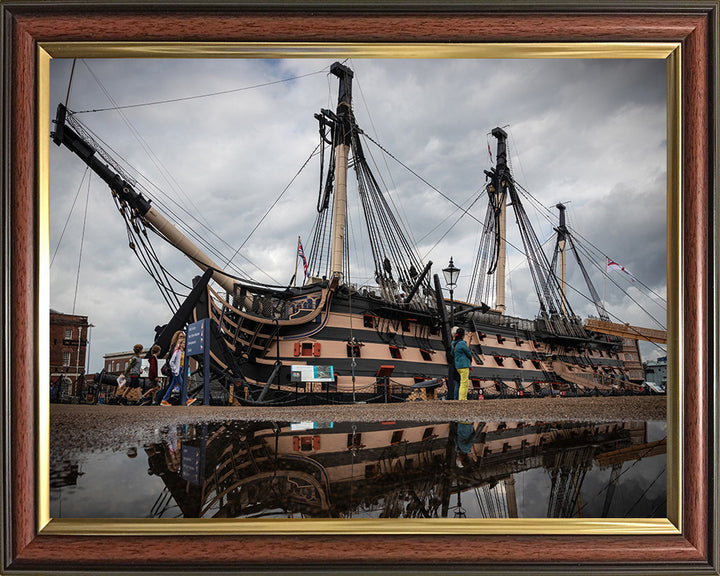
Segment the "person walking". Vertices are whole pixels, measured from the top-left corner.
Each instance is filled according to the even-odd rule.
[[[158,366],[157,355],[161,349],[159,345],[152,345],[150,352],[148,374],[149,388],[143,395],[141,404],[147,404],[154,400],[155,396],[161,389],[158,379]]]
[[[128,377],[127,385],[122,389],[118,395],[120,402],[126,404],[139,402],[142,394],[141,389],[140,376],[142,369],[142,360],[140,356],[143,350],[143,344],[137,344],[133,346],[133,355],[130,359],[127,366],[123,372],[123,376]]]
[[[173,377],[172,372],[170,369],[170,360],[167,360],[162,369],[162,373],[165,377],[164,386],[155,396],[152,405],[160,405],[162,399],[164,399],[168,391],[173,389]],[[183,330],[178,330],[173,334],[169,348],[169,354],[172,356],[180,338],[185,338],[185,334]]]
[[[458,392],[458,400],[467,400],[469,384],[469,374],[472,356],[470,351],[464,340],[465,330],[460,326],[456,331],[452,349],[455,366],[460,376],[460,384]]]
[[[161,405],[166,406],[170,406],[169,398],[172,392],[175,387],[181,388],[183,384],[182,372],[182,368],[184,361],[185,335],[183,331],[177,338],[170,361],[171,376],[169,384],[161,401]]]
[[[164,406],[170,406],[169,398],[173,390],[176,386],[180,389],[181,393],[184,385],[184,378],[182,372],[184,364],[184,355],[186,337],[184,332],[180,331],[173,336],[173,340],[176,340],[176,344],[170,360],[170,367],[172,376],[171,381],[166,390],[160,404]],[[194,398],[189,398],[185,404],[189,406],[197,400]]]

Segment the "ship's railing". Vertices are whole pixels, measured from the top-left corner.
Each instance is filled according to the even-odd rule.
[[[224,315],[230,312],[246,320],[263,324],[294,325],[300,325],[314,320],[323,309],[330,293],[329,289],[323,288],[306,300],[311,301],[312,305],[308,308],[300,302],[289,300],[285,302],[280,299],[265,297],[259,301],[258,307],[254,307],[249,310],[236,307],[231,304],[217,292],[208,286],[208,292],[212,299],[220,303]]]
[[[546,317],[537,319],[536,324],[538,328],[553,335],[583,338],[587,336],[580,319],[576,317],[570,318],[557,314]]]
[[[419,290],[412,299],[409,304],[404,304],[405,293],[394,290],[383,290],[382,286],[362,284],[360,285],[349,283],[344,285],[345,288],[364,297],[379,299],[401,306],[404,306],[411,310],[428,311],[434,307],[432,299],[426,296]]]
[[[478,323],[488,324],[500,327],[503,327],[515,330],[532,331],[536,329],[535,321],[491,312],[483,312],[477,311],[467,315],[468,318]]]

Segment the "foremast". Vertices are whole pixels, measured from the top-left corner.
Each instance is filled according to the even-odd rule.
[[[342,281],[347,221],[347,186],[348,162],[351,145],[352,131],[352,87],[353,71],[341,64],[336,62],[331,67],[330,72],[339,78],[338,102],[336,110],[335,135],[334,139],[336,146],[334,151],[336,160],[334,173],[335,189],[333,204],[332,239],[330,269],[332,277]]]
[[[349,170],[351,166],[356,177],[358,198],[366,227],[367,243],[372,253],[374,271],[360,265],[352,270],[353,277],[372,277],[380,290],[379,299],[386,305],[402,311],[417,310],[428,311],[433,293],[429,278],[430,263],[423,264],[402,228],[401,223],[391,207],[366,158],[361,137],[365,134],[357,124],[354,114],[352,100],[353,71],[336,61],[329,71],[339,79],[337,108],[333,111],[323,109],[315,116],[319,123],[321,144],[331,144],[326,181],[321,162],[321,186],[317,209],[318,213],[309,256],[309,265],[312,282],[327,277],[333,287],[342,283],[352,290],[357,288],[351,285],[351,263],[347,256],[349,251],[347,226],[348,186]]]

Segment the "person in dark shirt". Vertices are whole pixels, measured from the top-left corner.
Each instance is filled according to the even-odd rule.
[[[150,351],[148,375],[149,388],[143,395],[141,404],[146,404],[150,403],[161,389],[160,383],[158,379],[158,362],[157,355],[161,349],[159,345],[153,345]]]

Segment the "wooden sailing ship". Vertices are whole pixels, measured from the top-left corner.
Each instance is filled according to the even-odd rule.
[[[649,336],[641,330],[611,322],[599,306],[599,321],[589,325],[573,314],[565,292],[564,262],[567,246],[573,242],[561,215],[555,256],[551,264],[544,255],[527,219],[506,159],[506,133],[498,127],[492,133],[497,141],[496,165],[486,172],[489,205],[475,275],[477,281],[475,302],[449,302],[443,296],[438,275],[413,252],[365,157],[361,130],[356,121],[352,105],[353,70],[337,62],[330,68],[338,83],[337,109],[316,113],[323,145],[328,147],[328,170],[319,194],[315,232],[308,252],[306,281],[300,286],[271,286],[230,274],[184,235],[136,188],[133,182],[62,104],[58,106],[52,140],[72,151],[108,184],[130,231],[152,231],[173,244],[204,271],[195,281],[192,290],[154,340],[166,353],[172,333],[198,320],[210,320],[210,365],[201,364],[198,371],[212,375],[214,402],[255,405],[397,401],[427,395],[423,390],[441,389],[448,374],[448,354],[453,326],[465,326],[473,356],[471,398],[632,393],[643,391],[643,380],[637,340]],[[505,212],[509,202],[518,213],[523,242],[540,303],[539,316],[531,320],[504,315]],[[349,279],[346,219],[349,167],[354,168],[360,200],[364,210],[376,285],[373,289],[356,287]],[[331,372],[329,378],[303,376],[302,366]],[[496,278],[493,295],[487,293],[493,274]]]
[[[145,445],[150,474],[160,477],[165,485],[150,512],[150,517],[223,518],[354,518],[441,518],[465,516],[464,499],[477,507],[474,517],[507,518],[520,517],[515,490],[516,477],[527,471],[546,469],[550,482],[546,515],[551,519],[589,516],[587,509],[601,509],[600,517],[608,517],[623,463],[666,454],[666,440],[649,442],[646,422],[561,423],[539,422],[450,423],[446,422],[308,423],[302,424],[228,421],[192,425],[181,434],[170,435],[168,442]],[[585,503],[580,496],[586,474],[594,467],[610,468],[609,482],[596,502]]]

